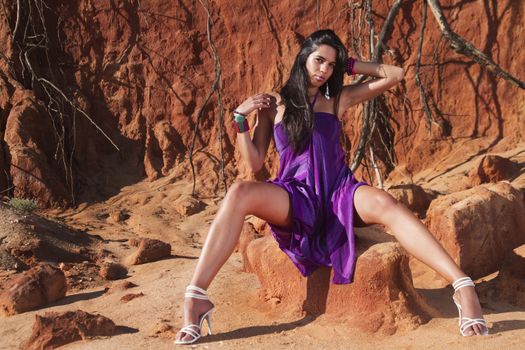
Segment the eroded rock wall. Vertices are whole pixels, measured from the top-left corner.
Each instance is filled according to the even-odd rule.
[[[60,204],[71,199],[67,192],[74,188],[81,200],[95,199],[115,193],[121,187],[146,177],[152,179],[169,175],[178,178],[192,178],[186,154],[192,143],[196,118],[214,81],[214,57],[206,34],[207,14],[200,2],[183,0],[103,1],[82,0],[73,2],[50,1],[49,28],[60,28],[51,54],[61,72],[60,86],[66,91],[74,91],[73,97],[120,148],[116,150],[84,116],[77,115],[75,148],[71,156],[73,186],[67,185],[66,174],[52,159],[57,140],[45,134],[44,128],[21,128],[33,139],[45,138],[45,145],[35,144],[33,150],[37,154],[26,168],[42,175],[41,188],[29,187],[18,170],[16,147],[29,147],[27,143],[15,141],[7,135],[19,132],[9,126],[20,123],[11,97],[18,94],[32,95],[27,86],[12,85],[0,94],[3,153],[0,164],[8,176],[0,176],[0,190],[15,185],[15,194],[34,197],[47,204]],[[510,149],[523,140],[525,133],[525,93],[450,49],[430,12],[423,42],[421,77],[426,86],[434,119],[431,133],[426,128],[423,109],[414,77],[422,13],[420,2],[406,1],[395,21],[384,60],[404,67],[406,71],[405,81],[386,95],[391,112],[396,163],[411,174],[433,166],[459,142],[476,142],[475,153]],[[279,1],[211,1],[212,39],[221,60],[222,77],[221,90],[225,124],[222,136],[228,181],[252,176],[239,160],[239,155],[235,150],[235,133],[229,123],[229,112],[248,96],[261,91],[278,91],[286,78],[302,39],[317,28],[317,17],[321,27],[333,27],[346,45],[351,46],[351,10],[346,1],[322,1],[317,15],[315,2]],[[452,28],[503,67],[522,80],[523,54],[524,2],[505,0],[491,3],[451,1],[441,3]],[[220,159],[217,94],[214,94],[201,117],[195,147],[195,160],[199,191],[220,193]],[[5,5],[9,21],[2,17],[0,41],[9,60],[16,63],[19,52],[10,35],[13,28],[16,4]],[[357,143],[361,120],[361,107],[355,107],[346,112],[345,129],[353,145]],[[378,33],[390,6],[387,2],[373,0],[374,20]],[[276,174],[278,158],[272,145],[265,169],[257,177],[261,179]],[[13,75],[3,59],[1,73],[4,81]],[[368,50],[364,47],[349,52],[356,57]],[[38,111],[41,120],[49,119],[44,111]],[[359,171],[358,176],[367,177],[367,173]]]

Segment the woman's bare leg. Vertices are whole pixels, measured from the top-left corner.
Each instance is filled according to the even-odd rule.
[[[457,279],[466,276],[427,228],[413,213],[387,193],[369,186],[361,186],[355,191],[354,204],[357,212],[363,221],[368,224],[381,224],[387,226],[392,232],[402,247],[419,260],[437,272],[451,283]],[[481,318],[482,312],[476,292],[472,286],[458,290],[459,301],[462,306],[464,317]],[[484,330],[482,325],[474,325],[468,335],[482,334]]]
[[[227,193],[211,226],[191,281],[192,285],[207,289],[213,279],[232,253],[238,241],[246,215],[254,215],[268,222],[284,227],[291,227],[291,215],[289,194],[283,189],[273,184],[258,182],[241,182],[233,184]],[[205,300],[186,298],[184,306],[184,325],[196,324],[199,316],[212,307],[211,302]],[[191,336],[179,333],[178,338],[180,337],[184,340],[190,340]]]

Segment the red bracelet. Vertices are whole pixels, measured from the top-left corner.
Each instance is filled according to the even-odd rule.
[[[241,122],[236,122],[235,119],[233,123],[235,131],[238,133],[243,133],[249,131],[249,125],[247,120],[246,119]]]

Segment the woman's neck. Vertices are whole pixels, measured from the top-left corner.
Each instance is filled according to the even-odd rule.
[[[307,90],[307,94],[309,98],[310,99],[311,99],[318,93],[319,89],[318,87],[309,87]]]

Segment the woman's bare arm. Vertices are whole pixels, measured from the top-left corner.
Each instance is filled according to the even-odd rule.
[[[246,115],[257,109],[257,117],[253,133],[253,139],[249,137],[251,132],[237,133],[237,144],[242,158],[246,163],[252,172],[257,172],[262,168],[272,135],[272,121],[275,116],[276,112],[275,98],[268,94],[259,94],[249,98],[235,110]]]
[[[399,67],[391,65],[356,61],[354,65],[354,73],[376,77],[376,79],[361,84],[344,86],[341,93],[340,104],[339,106],[340,112],[343,112],[351,106],[373,98],[381,94],[401,81],[404,76],[404,70]]]

